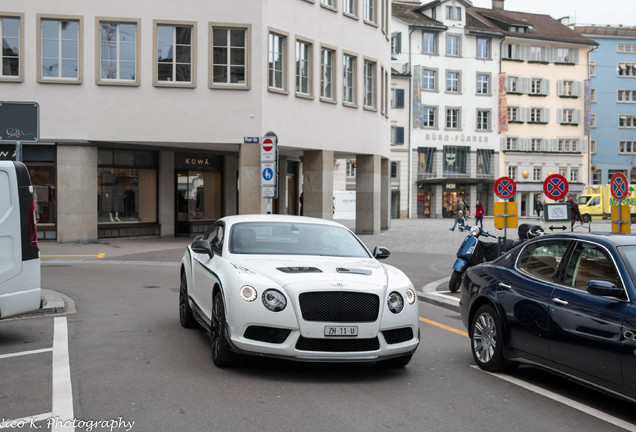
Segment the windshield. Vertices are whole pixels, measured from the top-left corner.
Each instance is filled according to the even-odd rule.
[[[238,254],[304,255],[317,255],[347,257],[368,258],[369,254],[357,237],[347,229],[339,226],[305,223],[269,222],[243,222],[231,226],[229,249],[231,253]]]
[[[578,204],[581,205],[586,205],[588,202],[592,197],[593,196],[587,196],[583,195],[578,198]]]

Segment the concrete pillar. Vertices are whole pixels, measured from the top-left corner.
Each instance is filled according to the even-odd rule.
[[[174,157],[174,152],[170,151],[162,151],[159,153],[158,192],[158,215],[160,227],[160,237],[173,237],[175,233],[175,180]]]
[[[87,242],[97,240],[97,172],[98,152],[97,147],[85,145],[71,145],[57,144],[57,241],[61,243],[72,242]]]
[[[303,168],[303,216],[316,217],[326,219],[333,219],[333,185],[334,151],[315,151],[304,151]]]
[[[443,218],[443,208],[444,204],[443,199],[443,189],[442,185],[433,185],[432,190],[432,197],[433,195],[431,206],[431,218]]]
[[[260,144],[242,144],[240,148],[239,157],[239,174],[238,178],[239,188],[239,203],[238,208],[239,214],[260,214],[265,213],[262,203],[260,181]]]
[[[223,212],[224,215],[236,215],[238,211],[238,189],[237,191],[238,180],[239,160],[237,156],[233,155],[225,155],[223,163],[224,164],[223,171],[223,191],[224,195]]]
[[[381,174],[380,191],[380,230],[386,230],[390,228],[391,210],[391,179],[390,174],[391,161],[385,158],[381,158],[380,167]]]
[[[381,188],[381,161],[379,155],[356,155],[356,233],[361,234],[375,234],[380,232]]]

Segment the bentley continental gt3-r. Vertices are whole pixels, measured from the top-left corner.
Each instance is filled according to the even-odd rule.
[[[195,239],[183,256],[180,269],[179,317],[182,327],[194,327],[197,323],[210,333],[213,364],[221,367],[234,364],[244,355],[258,355],[304,361],[341,362],[373,362],[400,367],[408,364],[419,343],[419,317],[416,293],[412,283],[403,272],[378,260],[389,256],[389,250],[378,245],[372,254],[349,229],[335,222],[314,218],[279,215],[240,215],[220,218],[206,234]]]

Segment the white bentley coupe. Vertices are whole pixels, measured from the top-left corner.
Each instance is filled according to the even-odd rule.
[[[303,361],[343,362],[373,362],[400,367],[408,364],[419,342],[417,297],[412,283],[402,271],[378,261],[389,256],[389,250],[379,246],[371,253],[349,229],[335,222],[314,218],[279,215],[240,215],[220,218],[206,234],[195,239],[183,256],[180,269],[179,315],[182,327],[193,327],[198,323],[210,333],[212,358],[215,365],[221,367],[234,364],[244,355],[259,355]]]

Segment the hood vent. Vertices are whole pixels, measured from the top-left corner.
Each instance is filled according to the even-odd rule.
[[[347,268],[338,268],[335,270],[339,273],[356,274],[361,275],[365,275],[369,276],[373,273],[371,272],[373,271],[365,269]]]
[[[319,273],[323,271],[315,267],[280,267],[276,269],[278,270],[285,273]]]

